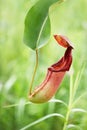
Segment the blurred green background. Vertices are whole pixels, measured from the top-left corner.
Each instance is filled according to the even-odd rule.
[[[32,104],[24,105],[28,100],[29,83],[30,83],[33,70],[35,63],[35,52],[28,48],[23,42],[24,20],[28,10],[38,0],[0,0],[0,130],[18,130],[23,127],[32,122],[48,114],[55,112],[60,113],[64,115],[66,114],[66,109],[63,105],[56,103],[46,103],[38,105],[39,104]],[[51,30],[51,34],[62,34],[68,36],[72,42],[74,46],[73,55],[73,63],[72,68],[74,79],[74,81],[79,70],[81,70],[83,64],[85,63],[85,68],[80,82],[78,91],[76,94],[76,98],[85,93],[85,95],[77,102],[76,107],[85,108],[83,109],[87,110],[87,72],[87,19],[87,0],[68,0],[57,7],[53,8],[50,14],[51,24],[52,29]],[[39,64],[36,76],[34,83],[34,86],[38,85],[44,78],[45,74],[46,76],[47,69],[50,65],[56,62],[63,54],[65,50],[56,44],[56,42],[51,35],[50,42],[39,51]],[[63,120],[54,117],[45,121],[30,128],[30,130],[42,130],[40,129],[47,130],[62,130],[63,124]],[[67,103],[68,103],[69,89],[69,82],[70,78],[68,73],[67,73],[61,85],[59,90],[55,96],[55,98],[60,99]],[[83,130],[87,130],[87,114],[77,113],[71,115],[69,122],[80,126]],[[18,104],[17,106],[13,107],[4,108],[4,107],[12,104]]]

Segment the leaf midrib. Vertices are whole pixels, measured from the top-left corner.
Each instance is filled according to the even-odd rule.
[[[49,15],[47,15],[44,20],[41,27],[39,34],[38,33],[38,38],[36,44],[36,50],[38,46],[38,45],[42,32],[44,28],[44,26],[47,20],[48,16]]]

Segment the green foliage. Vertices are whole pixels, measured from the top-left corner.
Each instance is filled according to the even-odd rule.
[[[60,114],[56,113],[52,113],[54,114],[50,114],[44,117],[43,117],[40,119],[28,125],[21,129],[19,130],[26,130],[26,129],[31,127],[47,119],[52,117],[56,117],[55,116],[63,119],[64,121],[64,116]]]
[[[39,0],[28,12],[25,20],[25,24],[24,37],[24,41],[31,49],[35,50],[42,47],[43,45],[47,43],[50,37],[51,31],[50,21],[49,16],[49,7],[54,3],[58,1],[58,0],[49,0],[50,1],[45,0],[43,1]],[[59,0],[59,1],[63,1],[61,0]]]
[[[66,105],[68,105],[70,84],[69,86],[69,74],[67,73],[62,83],[58,92],[54,97],[59,100],[54,102],[52,101],[44,104],[38,105],[28,102],[28,97],[27,97],[33,69],[34,65],[35,56],[33,52],[25,46],[23,42],[24,22],[25,17],[27,12],[28,12],[29,8],[33,7],[38,0],[18,0],[20,1],[14,0],[1,0],[0,3],[0,130],[18,130],[36,121],[41,118],[54,113],[60,114],[66,116],[67,109]],[[74,106],[71,110],[67,126],[69,130],[77,130],[81,129],[83,130],[87,130],[87,86],[87,57],[86,59],[87,51],[87,16],[87,0],[81,1],[83,0],[79,0],[71,1],[73,0],[69,0],[59,5],[55,4],[49,9],[51,9],[49,17],[50,17],[51,30],[51,34],[62,34],[68,36],[71,41],[72,41],[74,45],[73,56],[73,65],[70,73],[74,72],[73,73],[73,82],[76,86],[74,90],[78,90],[74,94],[74,100],[73,104]],[[60,58],[63,53],[63,49],[59,49],[58,46],[51,36],[50,42],[47,45],[40,49],[39,56],[39,65],[34,83],[35,86],[39,84],[43,79],[46,73],[48,67]],[[55,116],[41,122],[28,129],[33,130],[39,130],[43,129],[48,130],[62,130],[64,123],[64,121],[59,118]],[[85,61],[85,65],[86,63],[83,73],[79,73],[80,70],[82,70],[82,65]],[[35,22],[38,24],[38,21]],[[82,75],[81,78],[79,76]],[[58,52],[57,50],[58,47]],[[79,79],[80,78],[80,82]]]

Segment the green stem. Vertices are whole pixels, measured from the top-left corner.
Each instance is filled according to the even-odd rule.
[[[70,109],[69,107],[66,115],[66,117],[64,125],[63,130],[66,130],[66,128],[68,121],[70,113]]]
[[[38,50],[36,50],[36,62],[34,70],[32,77],[31,84],[30,82],[30,87],[29,94],[31,94],[33,84],[35,76],[37,70],[38,64]]]
[[[70,81],[70,95],[68,108],[66,115],[65,121],[64,124],[63,130],[67,130],[66,129],[68,123],[69,117],[72,107],[73,95],[73,78],[71,74]]]

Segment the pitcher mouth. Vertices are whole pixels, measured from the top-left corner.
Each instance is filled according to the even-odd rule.
[[[49,71],[56,72],[65,71],[69,71],[70,67],[72,63],[72,56],[71,52],[72,54],[72,49],[73,49],[70,45],[65,52],[64,56],[56,63],[52,65],[50,65],[52,66],[48,68]]]

